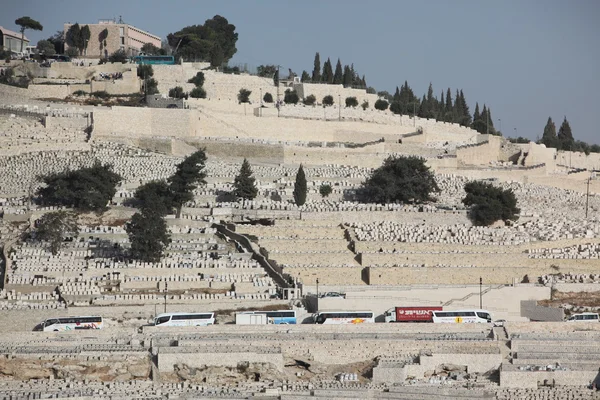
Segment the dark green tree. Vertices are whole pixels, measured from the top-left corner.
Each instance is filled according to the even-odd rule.
[[[315,55],[313,72],[312,73],[312,82],[317,83],[321,82],[321,67],[320,56],[318,52]]]
[[[143,65],[138,65],[137,70],[137,76],[142,79],[145,80],[151,78],[154,74],[152,65],[145,64]]]
[[[219,67],[225,62],[229,61],[236,52],[236,43],[238,39],[238,35],[235,31],[235,26],[229,23],[227,19],[221,16],[217,15],[210,19],[206,20],[204,25],[194,25],[188,26],[174,33],[170,33],[167,37],[168,44],[173,50],[177,49],[176,57],[181,57],[187,61],[201,60],[210,61],[212,67]],[[217,44],[219,51],[214,54],[217,49]]]
[[[257,67],[257,75],[260,77],[269,77],[267,78],[273,77],[275,73],[277,70],[277,66],[273,65],[261,65]]]
[[[39,189],[37,192],[40,202],[44,205],[62,206],[71,207],[85,212],[90,211],[102,212],[106,209],[107,205],[114,196],[116,192],[116,187],[121,180],[120,176],[112,171],[111,165],[102,165],[97,162],[94,166],[77,170],[54,174],[43,177],[42,180],[46,186]]]
[[[209,54],[211,67],[216,68],[220,67],[224,62],[225,60],[224,52],[219,43],[214,43],[214,44],[211,49]]]
[[[353,86],[354,74],[353,76],[354,73],[349,66],[346,65],[344,68],[343,79],[343,86],[347,88],[351,88]]]
[[[302,164],[301,164],[296,175],[296,179],[295,181],[293,195],[296,205],[301,206],[305,204],[307,195],[307,183],[305,174],[303,168]]]
[[[182,206],[187,202],[193,200],[193,191],[197,188],[198,184],[206,184],[205,179],[206,175],[204,171],[206,160],[205,150],[202,149],[195,152],[182,161],[176,168],[176,172],[168,179],[170,190],[173,196],[173,203],[179,217]]]
[[[273,97],[271,93],[268,92],[267,91],[263,97],[263,101],[267,103],[273,103]]]
[[[331,106],[335,103],[334,102],[333,96],[329,95],[327,95],[323,97],[322,102],[323,106]]]
[[[54,54],[64,54],[64,43],[65,45],[64,34],[62,30],[58,31],[52,36],[47,39],[54,47]]]
[[[339,60],[339,57],[336,65],[335,72],[333,78],[333,84],[343,84],[343,71],[340,59]]]
[[[328,58],[323,67],[322,81],[323,83],[332,84],[334,78],[332,65],[330,59]]]
[[[346,107],[357,107],[358,105],[358,101],[356,97],[348,97],[345,99],[345,103]]]
[[[132,258],[145,262],[159,262],[165,250],[171,240],[164,217],[159,214],[153,213],[135,213],[125,227],[127,233],[131,244],[131,254]]]
[[[251,91],[244,88],[241,88],[237,96],[239,103],[250,103],[250,99],[249,98],[251,94]]]
[[[546,125],[544,129],[542,137],[540,143],[545,145],[548,148],[559,148],[560,144],[557,137],[556,128],[554,123],[551,117],[549,117]]]
[[[375,109],[382,111],[384,111],[388,108],[389,104],[386,100],[380,99],[378,99],[375,103],[374,105]]]
[[[76,237],[80,231],[77,222],[77,216],[74,212],[60,211],[45,213],[41,218],[36,221],[35,238],[49,243],[49,249],[53,255],[57,255],[61,248],[64,241],[67,237]]]
[[[364,111],[365,110],[369,107],[369,102],[366,100],[365,99],[361,105],[361,107]]]
[[[187,99],[188,95],[183,89],[180,85],[170,89],[168,93],[168,96],[172,98],[181,99]]]
[[[444,121],[448,122],[452,122],[453,120],[453,109],[454,109],[451,92],[450,88],[448,88],[446,94],[445,113],[444,117]]]
[[[237,198],[251,200],[255,198],[258,194],[258,190],[255,183],[255,179],[252,175],[253,173],[250,165],[246,158],[244,159],[239,173],[235,178],[233,186],[234,186],[234,192]]]
[[[107,41],[108,35],[109,33],[107,28],[106,28],[100,32],[98,36],[99,46],[100,50],[105,50],[107,46]]]
[[[332,189],[331,185],[327,184],[321,184],[319,188],[319,192],[323,198],[326,197],[327,197],[332,193]]]
[[[47,40],[41,40],[37,42],[36,48],[39,53],[47,56],[51,56],[55,54],[56,54],[55,48],[54,44]]]
[[[22,36],[20,53],[24,52],[23,51],[24,39],[24,34],[26,29],[41,31],[43,30],[43,26],[37,21],[27,16],[23,16],[15,20],[15,24],[20,26],[20,31]]]
[[[315,96],[311,94],[304,98],[303,103],[305,105],[313,106],[316,102],[316,98]]]
[[[141,48],[141,52],[147,55],[163,55],[164,50],[163,49],[158,47],[151,43],[145,43]]]
[[[87,54],[87,48],[89,40],[91,37],[91,33],[90,29],[88,25],[85,25],[81,28],[80,33],[80,43],[81,47],[79,49],[80,53],[83,54]]]
[[[151,214],[153,213],[162,216],[169,214],[174,209],[173,196],[166,181],[151,181],[137,188],[134,197],[133,205],[145,214]]]
[[[79,49],[82,45],[81,34],[81,29],[80,24],[76,23],[71,25],[67,31],[66,36],[66,44],[71,48]]]
[[[196,73],[196,75],[188,80],[188,83],[192,83],[197,87],[202,87],[205,81],[205,77],[203,72],[200,71]]]
[[[302,74],[301,75],[301,82],[306,83],[310,83],[311,81],[311,80],[310,76],[306,70],[303,70]]]
[[[299,97],[296,91],[294,90],[286,89],[284,96],[284,102],[287,104],[297,104],[299,101]]]
[[[563,150],[573,151],[575,142],[570,125],[565,116],[563,121],[559,129],[557,137],[560,144],[560,148]]]
[[[368,203],[376,203],[385,204],[398,202],[407,203],[420,203],[433,200],[430,194],[439,190],[433,174],[425,164],[425,160],[419,157],[412,156],[408,157],[403,156],[397,157],[390,156],[384,161],[383,165],[375,170],[356,192],[357,199],[361,202]]]
[[[158,88],[158,82],[153,78],[149,78],[151,79],[147,79],[145,84],[146,86],[146,94],[150,95],[159,93]]]
[[[518,219],[519,210],[516,198],[511,189],[504,190],[486,182],[476,181],[466,183],[464,188],[466,195],[462,202],[470,208],[469,216],[475,225],[479,225],[488,226],[499,220],[506,221]]]
[[[109,56],[109,61],[112,63],[126,63],[128,59],[127,55],[123,49],[119,49],[113,53]]]
[[[198,86],[194,88],[189,92],[189,97],[194,98],[206,98],[206,92],[204,89],[204,88]]]

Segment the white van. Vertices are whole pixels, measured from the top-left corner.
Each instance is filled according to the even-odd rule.
[[[586,312],[586,313],[575,314],[568,318],[567,322],[599,322],[600,320],[599,314],[597,313]]]

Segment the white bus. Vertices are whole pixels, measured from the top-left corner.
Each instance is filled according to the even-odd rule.
[[[313,315],[313,320],[315,324],[350,324],[373,323],[375,322],[373,312],[369,311],[322,311],[324,312],[319,312]]]
[[[597,313],[585,312],[586,313],[574,314],[566,321],[571,322],[598,322],[599,320],[599,314]]]
[[[488,311],[484,310],[454,310],[450,311],[432,311],[432,318],[434,323],[491,323],[492,319],[491,315]]]
[[[195,313],[176,312],[172,313],[163,313],[156,316],[153,321],[154,326],[161,326],[159,327],[172,326],[180,327],[183,326],[206,326],[215,324],[215,315],[213,312],[199,313]]]
[[[46,319],[42,324],[43,331],[67,331],[78,330],[99,329],[103,329],[103,319],[99,316],[79,316],[77,317],[63,317]]]

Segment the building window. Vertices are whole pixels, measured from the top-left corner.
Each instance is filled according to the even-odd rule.
[[[121,27],[119,28],[120,32],[120,36],[124,36],[124,27]]]
[[[125,43],[125,38],[123,37],[121,37],[121,45],[124,45]]]

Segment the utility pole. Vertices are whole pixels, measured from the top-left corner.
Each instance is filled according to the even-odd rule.
[[[339,115],[338,120],[341,121],[341,106],[342,108],[341,99],[341,94],[338,94],[339,111]]]
[[[167,281],[165,281],[165,285],[164,298],[164,311],[166,314],[167,310]]]
[[[480,307],[478,308],[482,309],[482,278],[481,276],[479,280],[480,290]]]
[[[416,102],[413,102],[413,115],[414,127],[416,127]]]
[[[499,129],[501,133],[502,131],[501,118],[498,119],[499,123]]]
[[[316,311],[318,312],[319,293],[318,284],[319,286],[319,280],[317,277],[316,282],[316,290],[317,294],[316,299]]]
[[[277,103],[276,103],[278,114],[278,118],[280,115],[280,104],[279,95],[280,97],[279,90],[279,82],[280,78],[279,71],[281,66],[279,65],[277,65]]]
[[[586,204],[585,217],[587,220],[588,216],[589,196],[589,189],[591,178],[591,174],[590,172],[590,177],[588,177],[587,183],[586,200]]]
[[[486,134],[489,135],[489,113],[490,112],[486,113]]]

